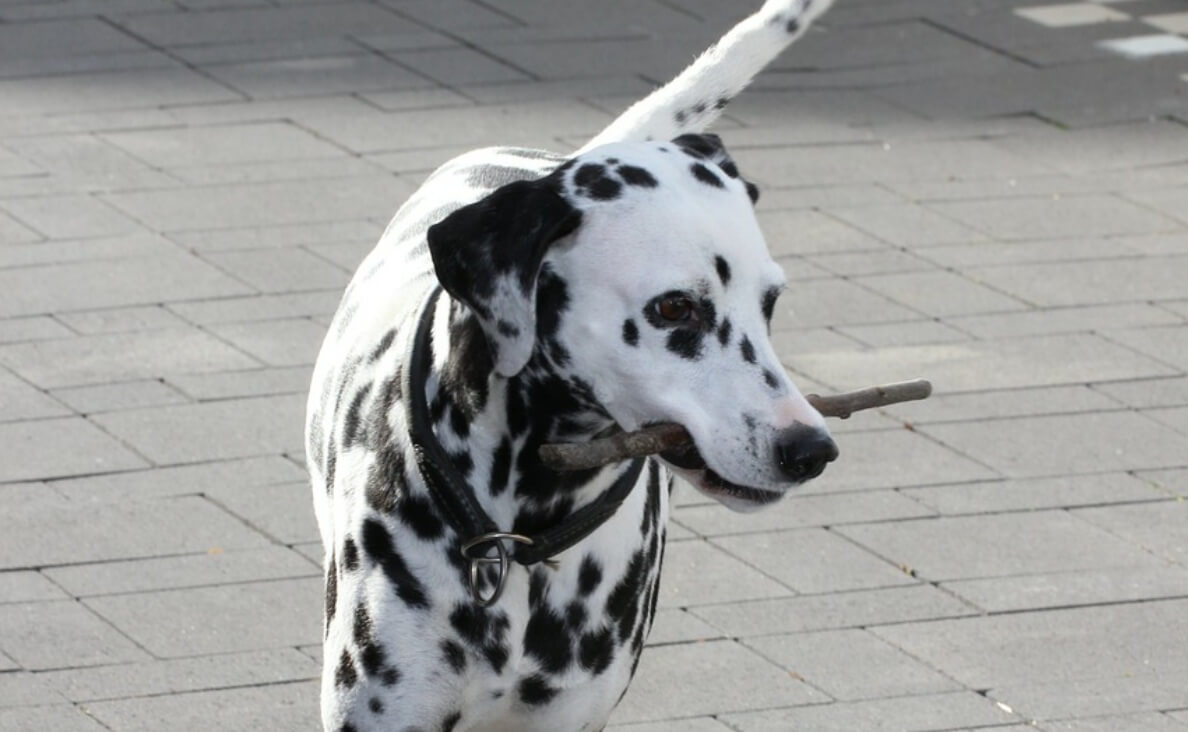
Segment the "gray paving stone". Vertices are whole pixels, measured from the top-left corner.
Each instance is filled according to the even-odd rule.
[[[168,13],[128,15],[116,18],[116,22],[140,37],[159,45],[176,46],[312,38],[359,33],[399,32],[417,27],[382,7],[363,2],[347,1],[334,6],[289,4],[279,8],[223,8],[201,13]]]
[[[78,602],[68,600],[47,602],[0,604],[0,647],[26,670],[90,666],[122,662],[149,660],[148,656],[141,648]]]
[[[394,52],[391,57],[403,66],[412,69],[421,75],[436,82],[454,87],[468,85],[503,83],[530,79],[528,75],[491,57],[467,48],[443,48]]]
[[[826,529],[801,529],[801,530],[716,537],[711,542],[798,592],[811,594],[914,584],[915,580],[895,566]]]
[[[618,725],[611,725],[606,728],[607,732],[728,732],[729,728],[710,717],[703,717],[699,718],[687,718],[662,722]]]
[[[0,212],[0,243],[7,245],[12,244],[34,242],[44,238],[41,234],[22,224],[8,214]]]
[[[651,646],[720,639],[724,637],[722,632],[684,609],[678,608],[661,608],[657,612],[646,643]]]
[[[94,476],[56,481],[51,484],[56,492],[72,500],[105,502],[125,502],[132,499],[198,494],[215,487],[232,484],[247,488],[305,479],[305,471],[293,462],[279,456],[268,456],[152,469],[105,476]]]
[[[252,323],[234,323],[209,326],[209,330],[243,351],[269,366],[290,366],[307,365],[312,366],[326,334],[325,326],[307,319],[281,319]]]
[[[74,334],[59,322],[48,316],[29,316],[31,317],[9,318],[0,320],[0,344],[68,337]]]
[[[1026,308],[1025,302],[1003,294],[972,280],[950,272],[936,271],[881,275],[857,278],[856,282],[884,295],[894,301],[905,304],[918,311],[941,317],[950,317],[967,314],[1022,310]]]
[[[41,388],[55,388],[164,377],[176,374],[204,373],[258,367],[255,360],[206,333],[193,329],[165,329],[141,332],[113,334],[0,346],[0,362]]]
[[[1134,715],[1114,716],[1044,723],[1044,729],[1054,732],[1106,732],[1110,730],[1126,729],[1135,732],[1182,732],[1188,727],[1166,715],[1155,713],[1143,713]]]
[[[997,477],[996,472],[916,432],[897,430],[889,431],[842,433],[835,436],[841,453],[840,459],[829,466],[823,475],[801,490],[802,494],[890,488],[981,480]]]
[[[919,623],[879,627],[873,632],[969,687],[981,689],[1039,683],[1178,673],[1183,667],[1185,647],[1176,640],[1183,634],[1185,600],[1159,601]]]
[[[1043,306],[1062,306],[1112,302],[1139,302],[1182,297],[1184,276],[1188,269],[1188,256],[1041,264],[972,270],[971,275],[1019,298]]]
[[[177,168],[221,165],[343,156],[342,151],[291,124],[272,122],[213,127],[187,127],[107,133],[101,138],[157,168]]]
[[[305,290],[340,290],[346,287],[350,275],[322,259],[302,249],[286,248],[288,249],[248,250],[203,254],[205,259],[253,286],[256,290],[266,293],[286,293]]]
[[[302,429],[306,398],[300,394],[229,400],[206,403],[121,411],[97,416],[93,419],[106,430],[131,445],[158,465],[249,457],[290,452],[300,454],[303,449]]]
[[[897,249],[882,249],[869,251],[810,254],[805,256],[809,261],[834,274],[844,276],[854,276],[924,271],[935,269],[933,264],[908,252]]]
[[[939,202],[928,205],[935,210],[997,239],[1011,241],[1066,237],[1120,235],[1169,231],[1178,228],[1174,221],[1115,197],[1103,196],[1067,196],[1055,198],[1032,199],[1020,198],[991,201]]]
[[[791,729],[810,729],[825,732],[849,732],[860,729],[871,732],[927,732],[968,726],[982,728],[992,725],[1008,723],[1016,719],[982,697],[971,692],[944,694],[852,702],[726,715],[721,719],[741,732],[781,732]]]
[[[0,422],[68,416],[74,414],[58,400],[42,392],[17,378],[7,371],[0,369]]]
[[[184,403],[188,401],[185,395],[158,380],[148,380],[110,384],[106,384],[59,389],[52,391],[53,396],[79,413],[86,415],[118,410]]]
[[[86,605],[159,658],[167,658],[287,647],[317,642],[321,636],[320,605],[323,601],[321,580],[312,578],[273,581],[87,598]]]
[[[56,241],[39,242],[34,246],[13,246],[0,249],[0,268],[24,267],[56,263],[75,262],[152,255],[168,255],[176,253],[174,246],[162,238],[147,232],[142,232],[129,235]]]
[[[1141,546],[1152,553],[1182,564],[1188,556],[1188,503],[1181,501],[1165,501],[1142,505],[1112,506],[1077,510],[1073,514]]]
[[[731,511],[717,503],[677,508],[672,515],[673,520],[703,536],[718,536],[728,534],[761,532],[782,529],[829,526],[854,522],[885,521],[930,515],[929,509],[895,491],[882,490],[856,493],[789,496],[758,513],[743,514]]]
[[[1180,323],[1181,319],[1162,308],[1147,304],[1134,303],[1117,305],[1084,305],[1061,308],[1052,308],[1016,313],[964,316],[947,319],[953,326],[982,338],[995,338],[1023,335],[1093,332],[1121,329],[1128,329]],[[1084,298],[1081,303],[1093,302],[1093,298]],[[1076,263],[1068,265],[1070,269],[1078,270]],[[1053,281],[1052,288],[1060,286]],[[1050,296],[1044,295],[1039,298],[1044,299]]]
[[[52,582],[44,575],[35,571],[10,571],[0,573],[0,603],[25,602],[66,599],[69,597],[62,588]]]
[[[1175,366],[1181,373],[1188,370],[1188,325],[1180,325],[1121,331],[1113,331],[1108,334],[1111,339],[1124,344],[1138,351]]]
[[[6,99],[8,109],[19,110],[24,115],[38,115],[142,107],[151,108],[167,105],[225,102],[240,99],[239,95],[197,73],[184,68],[174,68],[105,72],[0,80],[0,95]]]
[[[225,551],[213,548],[200,554],[74,565],[47,568],[44,574],[75,597],[86,597],[135,592],[228,584],[276,579],[319,576],[322,571],[315,565],[287,548],[268,546],[257,549]]]
[[[67,325],[76,332],[87,335],[185,326],[186,322],[161,307],[155,306],[132,307],[62,313],[56,314],[56,318]]]
[[[1018,713],[1033,719],[1062,719],[1179,708],[1187,704],[1188,673],[1171,673],[1158,675],[1145,674],[1115,678],[1106,678],[1031,684],[990,689],[989,698],[1001,700],[1015,707]]]
[[[841,389],[925,376],[932,381],[937,393],[944,393],[1058,385],[1177,375],[1173,369],[1094,335],[1071,334],[1051,336],[999,339],[966,343],[886,348],[869,351],[849,351],[783,356],[784,363],[793,369]],[[1155,338],[1160,329],[1145,329],[1114,337],[1136,342],[1145,341],[1161,344],[1150,349],[1162,351],[1172,345],[1165,332],[1162,339]],[[1188,328],[1182,328],[1184,344],[1188,345]],[[1186,354],[1183,367],[1188,369],[1188,358]]]
[[[85,713],[70,705],[64,704],[55,704],[50,706],[20,707],[9,709],[0,709],[0,724],[6,729],[20,730],[24,729],[51,730],[55,732],[99,732],[105,728]]]
[[[205,71],[215,78],[255,99],[348,93],[354,91],[374,91],[401,88],[418,88],[431,86],[431,82],[384,58],[371,54],[351,54],[313,58],[284,59],[238,64],[208,66]]]
[[[929,581],[937,581],[1123,567],[1148,568],[1165,564],[1144,551],[1062,511],[1040,511],[1035,513],[953,517],[838,527],[836,531],[896,565],[910,568]]]
[[[411,192],[411,184],[390,176],[376,175],[339,179],[329,188],[324,181],[283,181],[219,186],[215,188],[164,190],[111,194],[106,200],[157,230],[167,232],[213,228],[262,226],[353,220],[372,215],[385,216]]]
[[[102,700],[153,696],[246,686],[267,685],[309,680],[318,676],[320,669],[309,657],[292,649],[276,649],[168,660],[43,672],[37,678],[73,702],[92,702]]]
[[[994,144],[1019,154],[1042,161],[1049,166],[1074,175],[1110,170],[1121,170],[1178,163],[1188,158],[1188,144],[1185,140],[1182,127],[1170,121],[1150,119],[1127,124],[1075,130],[1049,130],[1044,133],[1004,137]]]
[[[919,320],[906,322],[868,325],[838,326],[837,331],[865,345],[877,348],[886,347],[960,342],[970,340],[970,336],[962,331],[934,320]]]
[[[359,52],[359,45],[350,39],[333,37],[255,41],[228,44],[170,47],[171,54],[195,66],[204,67],[222,64],[346,55]],[[252,1],[239,4],[263,5],[265,3]]]
[[[84,419],[78,418],[63,418],[0,424],[0,481],[16,481],[101,473],[146,467],[146,463],[141,457]]]
[[[246,489],[239,486],[226,486],[213,488],[205,492],[207,496],[260,531],[284,544],[292,544],[305,541],[316,541],[320,538],[311,500],[307,500],[310,492],[309,481],[304,481],[297,483],[277,484]]]
[[[897,205],[869,206],[858,208],[830,208],[829,213],[883,241],[912,249],[947,244],[986,241],[985,235],[952,219],[938,214],[925,206],[917,204],[901,204]]]
[[[901,306],[882,296],[849,281],[840,279],[802,281],[782,294],[776,307],[786,319],[780,323],[790,323],[799,328],[911,320],[919,317],[918,312]]]
[[[776,188],[769,187],[764,190],[755,209],[761,213],[770,211],[899,204],[904,202],[903,196],[893,192],[883,185],[876,185],[869,183],[852,183],[831,185],[806,185]]]
[[[38,191],[47,193],[53,190],[76,192],[92,191],[97,192],[121,188],[147,187],[173,184],[171,178],[92,135],[72,133],[45,135],[43,130],[42,136],[14,138],[8,145],[23,157],[33,162],[51,175],[47,183],[56,182],[61,188]],[[159,59],[166,60],[165,56],[159,54]]]
[[[947,582],[942,585],[945,589],[990,612],[1016,612],[1026,610],[1137,601],[1161,598],[1180,598],[1188,596],[1188,570],[1179,566],[1155,566],[1118,569],[1097,569],[1073,572],[1048,573]]]
[[[1169,426],[1181,433],[1188,435],[1188,408],[1180,407],[1170,408],[1146,410],[1143,413],[1161,423]]]
[[[294,181],[322,180],[327,189],[333,187],[336,179],[368,176],[383,173],[383,168],[369,161],[354,157],[340,157],[284,161],[275,161],[212,166],[199,166],[173,169],[169,172],[175,179],[197,186],[209,186]]]
[[[247,294],[250,289],[195,257],[178,252],[170,255],[116,260],[103,260],[5,270],[0,271],[0,312],[12,315],[38,314],[62,310],[86,310],[169,301]],[[116,332],[100,328],[93,332]]]
[[[710,641],[704,643],[675,645],[653,648],[643,655],[637,676],[612,717],[612,723],[655,721],[680,716],[695,716],[722,713],[750,708],[820,703],[829,700],[824,695],[733,641]]]
[[[913,659],[865,630],[850,629],[763,637],[745,643],[761,655],[771,659],[836,700],[847,701],[887,697],[910,696],[961,690],[958,684]]]
[[[274,368],[225,372],[215,374],[183,375],[172,377],[168,380],[171,385],[195,400],[210,400],[307,392],[311,379],[312,368],[305,366],[294,367]]]
[[[1145,471],[1137,473],[1137,476],[1158,489],[1166,491],[1170,495],[1188,497],[1188,470],[1155,471]]]
[[[1188,450],[1188,437],[1135,413],[1111,412],[1076,415],[1041,416],[986,422],[937,424],[920,428],[926,433],[1010,477],[1034,477],[1162,467],[1180,467]]]
[[[384,229],[390,210],[378,214],[383,220],[370,221],[362,219],[272,226],[254,226],[235,228],[198,230],[172,233],[169,238],[188,249],[204,252],[247,249],[278,248],[319,244],[363,241],[373,246]]]
[[[785,596],[792,594],[790,590],[717,547],[702,541],[685,541],[671,543],[666,549],[663,574],[658,605],[663,608],[688,607],[713,603]]]
[[[1140,253],[1126,248],[1122,243],[1125,239],[1115,237],[1105,238],[1079,237],[1075,239],[1053,239],[1033,241],[983,242],[968,244],[944,245],[916,250],[915,255],[944,267],[963,269],[976,266],[995,266],[1094,259],[1114,259],[1119,257],[1120,252],[1129,255]],[[1161,235],[1154,235],[1144,238],[1150,240],[1158,238],[1165,240],[1172,237]]]
[[[300,682],[234,689],[205,691],[167,696],[89,703],[85,705],[86,711],[112,730],[122,732],[149,732],[165,728],[195,732],[208,729],[280,729],[312,732],[317,729],[317,704],[319,684],[314,682]]]
[[[94,237],[136,233],[140,229],[135,222],[91,196],[71,195],[3,199],[0,206],[16,219],[45,236],[55,238]]]
[[[894,417],[916,424],[925,424],[937,422],[964,421],[1052,414],[1069,414],[1116,410],[1122,407],[1117,401],[1096,391],[1088,386],[1078,385],[1003,390],[949,394],[940,393],[921,401],[890,405],[884,410]]]
[[[1166,496],[1143,480],[1126,473],[1104,473],[1091,475],[1063,476],[1051,478],[1025,479],[902,489],[901,493],[945,515],[1043,509],[1158,500]]]
[[[171,304],[167,308],[196,325],[207,326],[224,323],[258,322],[276,319],[303,318],[332,315],[342,297],[342,291],[337,288],[310,292],[226,298]]]
[[[1177,219],[1182,222],[1188,221],[1184,213],[1185,194],[1183,190],[1172,189],[1145,191],[1127,193],[1126,197],[1141,204],[1158,210],[1170,217]]]
[[[40,706],[54,704],[65,704],[67,700],[45,681],[45,673],[34,674],[29,672],[14,670],[0,675],[0,710],[15,707]]]
[[[196,497],[181,497],[175,499],[116,503],[45,501],[9,506],[0,518],[4,525],[4,552],[0,560],[6,568],[42,567],[90,561],[94,562],[241,548],[258,548],[268,543],[264,537],[206,500]]]

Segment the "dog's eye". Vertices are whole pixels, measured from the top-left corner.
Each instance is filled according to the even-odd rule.
[[[673,323],[683,322],[692,319],[695,313],[694,303],[686,296],[672,296],[660,299],[655,306],[657,314],[665,321]]]

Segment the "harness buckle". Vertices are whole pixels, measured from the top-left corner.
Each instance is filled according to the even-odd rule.
[[[492,605],[498,601],[504,589],[510,561],[508,550],[504,544],[505,540],[529,546],[535,544],[531,538],[518,534],[503,532],[489,532],[471,539],[460,546],[460,553],[469,563],[468,581],[472,597],[477,605],[484,608]],[[479,571],[482,566],[498,565],[498,570],[493,591],[485,598],[479,590]],[[473,550],[482,547],[481,552],[477,553]],[[496,555],[490,555],[493,548]]]

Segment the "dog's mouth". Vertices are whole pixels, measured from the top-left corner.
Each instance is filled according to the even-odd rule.
[[[700,453],[693,444],[686,447],[662,452],[657,455],[676,470],[689,482],[701,492],[715,498],[733,510],[743,512],[756,510],[780,499],[783,494],[779,492],[732,483],[724,478],[707,465]]]

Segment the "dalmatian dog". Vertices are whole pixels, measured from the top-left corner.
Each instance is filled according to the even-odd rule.
[[[325,559],[323,726],[331,732],[569,732],[601,730],[632,679],[655,612],[674,474],[735,510],[758,509],[819,474],[838,453],[821,418],[789,380],[769,341],[769,322],[785,276],[769,254],[752,209],[758,191],[743,179],[719,139],[703,130],[764,66],[805,31],[832,0],[769,0],[671,82],[638,103],[573,155],[501,147],[470,152],[444,165],[402,206],[347,288],[317,360],[308,404],[307,457]],[[658,422],[678,422],[693,436],[693,448],[589,470],[555,473],[540,462],[537,450],[545,442],[577,442]]]

